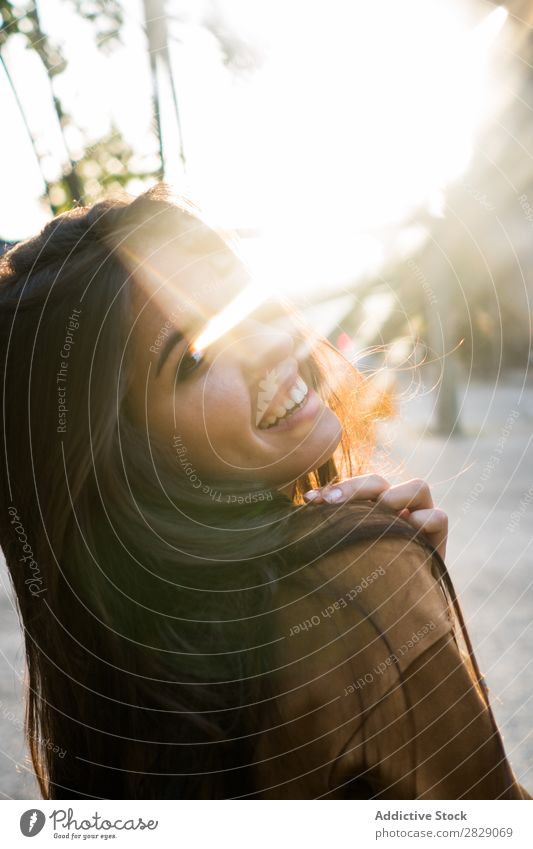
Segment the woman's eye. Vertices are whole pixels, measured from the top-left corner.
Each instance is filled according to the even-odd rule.
[[[203,363],[205,356],[202,351],[192,351],[190,346],[188,346],[180,358],[176,370],[176,377],[179,382],[185,379]]]

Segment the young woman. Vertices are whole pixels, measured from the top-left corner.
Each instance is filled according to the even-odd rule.
[[[361,376],[323,340],[316,339],[290,307],[271,298],[242,309],[250,294],[247,272],[226,238],[204,224],[192,207],[174,202],[160,185],[134,200],[108,201],[60,215],[37,236],[5,253],[0,266],[0,338],[3,393],[0,540],[12,578],[25,636],[27,663],[27,738],[43,798],[526,798],[507,761],[442,558],[446,539],[446,517],[433,506],[427,486],[417,481],[391,488],[382,478],[363,474],[372,449],[372,423]]]

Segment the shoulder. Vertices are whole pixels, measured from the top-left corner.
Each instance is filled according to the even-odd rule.
[[[359,615],[371,619],[374,629],[387,636],[387,641],[398,658],[400,667],[406,667],[430,644],[454,628],[454,617],[439,576],[439,563],[431,551],[415,541],[391,535],[369,542],[352,544],[321,559],[317,567],[327,581],[343,590],[342,597],[349,603],[357,601]],[[339,606],[345,611],[342,601]]]
[[[453,622],[446,597],[436,573],[432,554],[416,542],[390,534],[379,539],[353,543],[309,562],[298,576],[287,577],[277,594],[275,639],[268,676],[270,693],[274,696],[271,709],[277,724],[290,730],[291,739],[320,739],[339,752],[345,738],[388,693],[395,692],[403,679],[411,674],[414,662],[445,636],[453,641]]]
[[[316,571],[328,585],[347,588],[353,584],[353,589],[372,597],[373,604],[379,599],[392,603],[395,596],[401,594],[404,604],[407,596],[419,600],[428,595],[439,599],[440,604],[446,600],[439,578],[439,561],[432,551],[415,540],[390,534],[370,540],[359,541],[342,547],[320,557],[315,564]]]
[[[285,585],[280,613],[285,624],[284,631],[297,643],[305,633],[306,648],[318,651],[333,645],[338,653],[343,643],[365,654],[365,646],[372,652],[386,653],[398,659],[398,667],[404,669],[437,639],[454,630],[454,617],[438,574],[439,563],[432,552],[415,541],[391,534],[372,540],[358,541],[324,555],[308,564],[297,582]]]
[[[384,534],[372,539],[353,542],[323,554],[317,561],[317,565],[321,572],[331,578],[341,578],[364,577],[363,573],[377,570],[380,576],[386,576],[389,581],[398,581],[401,575],[412,575],[414,570],[422,579],[434,571],[435,561],[431,551],[415,540],[392,534]]]

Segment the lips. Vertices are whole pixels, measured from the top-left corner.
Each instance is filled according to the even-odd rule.
[[[261,382],[257,402],[258,412],[256,418],[256,425],[261,429],[267,429],[292,414],[304,404],[308,391],[307,385],[299,375],[294,371],[278,386],[272,372],[268,374],[266,379]]]

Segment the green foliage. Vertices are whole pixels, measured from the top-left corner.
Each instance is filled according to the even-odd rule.
[[[99,198],[105,191],[127,187],[131,180],[151,181],[159,171],[159,162],[151,169],[143,166],[114,125],[108,134],[95,142],[87,141],[82,157],[69,154],[69,165],[59,180],[50,183],[43,177],[46,189],[45,196],[54,215],[71,207],[73,203],[90,203]],[[28,49],[34,51],[41,61],[50,82],[50,98],[67,152],[69,147],[65,130],[75,123],[54,91],[56,77],[68,71],[67,61],[60,48],[42,28],[38,5],[34,3],[14,3],[9,0],[0,0],[0,53],[13,36],[23,36]],[[62,0],[66,4],[72,6],[77,14],[93,26],[98,47],[105,51],[109,51],[120,42],[123,19],[123,8],[119,0]],[[35,147],[34,138],[30,137],[38,162],[41,157]]]
[[[55,213],[61,212],[72,207],[73,203],[80,201],[88,204],[100,199],[103,195],[116,190],[127,190],[132,180],[140,181],[146,186],[155,181],[156,167],[143,167],[143,162],[125,140],[116,128],[112,127],[110,133],[93,144],[87,144],[83,157],[75,163],[76,174],[82,189],[82,196],[78,197],[68,175],[64,175],[60,180],[50,186],[49,195]]]
[[[124,19],[122,4],[116,0],[69,0],[78,14],[92,24],[95,29],[96,43],[99,48],[107,51],[113,48],[121,39],[121,31]]]
[[[2,20],[0,28],[0,50],[5,47],[8,40],[15,35],[22,35],[26,40],[28,48],[36,52],[46,68],[48,74],[52,77],[63,72],[66,67],[66,62],[58,46],[53,44],[49,38],[42,30],[37,6],[33,4],[22,5],[13,3],[8,0],[0,0],[0,13]]]

